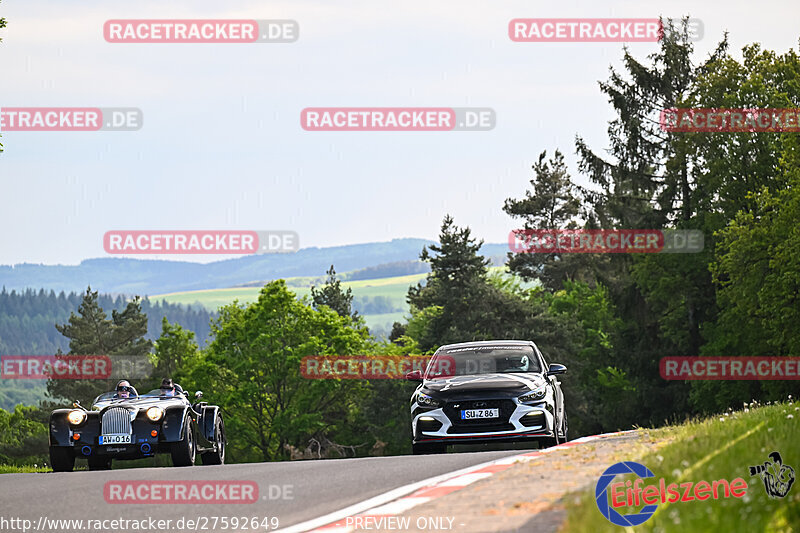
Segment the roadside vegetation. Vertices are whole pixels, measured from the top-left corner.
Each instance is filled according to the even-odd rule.
[[[766,493],[762,479],[749,473],[749,467],[762,464],[769,459],[769,454],[778,450],[784,464],[793,467],[796,475],[800,470],[800,402],[790,400],[762,406],[752,402],[739,409],[708,417],[694,419],[684,424],[652,430],[641,430],[655,440],[665,440],[668,444],[642,457],[631,455],[630,450],[622,450],[616,461],[633,460],[648,467],[655,475],[654,479],[665,478],[666,484],[742,478],[749,484],[744,498],[738,498],[658,504],[658,509],[647,522],[628,530],[653,532],[706,531],[740,531],[790,533],[800,524],[800,486],[792,486],[785,498],[770,498]],[[609,522],[599,511],[595,499],[595,489],[593,485],[582,492],[565,496],[568,515],[560,533],[595,531],[619,532],[622,528]],[[621,514],[636,513],[640,506],[620,509]],[[615,482],[634,480],[634,475],[616,477]],[[658,484],[650,478],[645,480],[645,485]]]

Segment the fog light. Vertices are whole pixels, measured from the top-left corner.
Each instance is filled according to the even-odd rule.
[[[525,415],[521,417],[520,421],[522,425],[527,427],[538,426],[544,426],[545,421],[544,412],[533,412]]]
[[[156,430],[152,430],[151,432],[151,436],[153,437],[157,437],[158,433],[158,431]]]
[[[430,416],[420,416],[417,423],[417,427],[419,431],[432,432],[438,431],[442,427],[442,423],[435,418]]]
[[[74,434],[73,435],[72,437],[74,441],[78,441],[80,438],[80,434],[76,434],[78,433]]]

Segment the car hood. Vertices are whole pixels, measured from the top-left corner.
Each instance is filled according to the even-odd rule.
[[[428,380],[424,381],[421,392],[431,393],[438,397],[448,397],[462,394],[483,393],[494,393],[501,396],[516,397],[547,383],[541,374],[533,373],[518,374],[498,373],[487,374],[456,376],[447,378]]]

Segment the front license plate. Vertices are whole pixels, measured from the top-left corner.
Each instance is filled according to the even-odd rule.
[[[461,419],[466,420],[470,419],[493,418],[499,418],[499,408],[491,408],[489,409],[483,409],[461,410]]]
[[[102,445],[127,444],[131,443],[131,434],[118,434],[116,435],[101,435],[99,438],[99,444]]]

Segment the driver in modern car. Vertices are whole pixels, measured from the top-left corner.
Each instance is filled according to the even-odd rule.
[[[134,387],[130,384],[128,380],[120,380],[117,384],[115,389],[115,393],[113,396],[113,398],[117,399],[138,397],[138,393]]]

